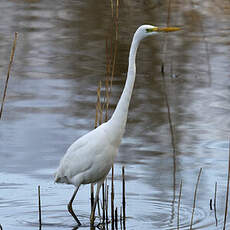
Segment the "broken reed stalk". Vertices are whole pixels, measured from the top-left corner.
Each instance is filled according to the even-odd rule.
[[[41,229],[42,224],[41,209],[41,205],[40,190],[40,184],[38,187],[38,201],[39,215],[39,229]]]
[[[180,186],[179,194],[178,203],[178,208],[177,212],[178,210],[177,215],[177,230],[179,230],[179,224],[180,218],[179,220],[180,216],[180,205],[182,190],[182,181],[181,179]]]
[[[227,182],[226,197],[226,201],[225,210],[224,223],[223,230],[225,230],[226,226],[227,214],[228,208],[228,204],[229,190],[230,174],[230,139],[229,141],[229,153],[228,168],[228,177]]]
[[[211,212],[212,210],[212,200],[211,198],[209,203],[210,207]]]
[[[214,212],[215,216],[216,226],[218,225],[217,215],[216,210],[216,203],[217,189],[217,182],[215,182],[215,188],[214,201]]]
[[[202,170],[202,169],[201,167],[198,175],[198,176],[196,185],[194,195],[193,206],[191,220],[190,226],[190,230],[192,230],[193,220],[195,210],[196,200],[198,186]]]
[[[112,164],[112,173],[111,188],[111,215],[112,227],[114,227],[114,167]]]
[[[122,168],[122,199],[123,215],[123,226],[125,230],[125,226],[126,212],[126,208],[125,193],[125,169],[123,165]]]
[[[6,95],[8,84],[9,79],[10,75],[11,68],[13,63],[14,55],[15,55],[16,43],[18,35],[18,34],[19,33],[15,32],[14,40],[11,52],[9,66],[8,65],[8,70],[6,79],[5,84],[3,95],[0,111],[0,119],[1,121],[3,110],[4,104],[6,96]]]

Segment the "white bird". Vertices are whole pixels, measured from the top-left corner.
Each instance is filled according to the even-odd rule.
[[[55,182],[60,183],[72,184],[76,187],[73,195],[68,205],[68,210],[79,225],[82,225],[73,211],[72,206],[73,201],[81,184],[97,183],[97,188],[93,206],[90,218],[91,224],[94,220],[95,216],[95,210],[99,197],[99,192],[104,180],[111,168],[118,151],[119,146],[126,126],[128,110],[131,97],[134,85],[136,73],[136,64],[135,66],[136,53],[140,42],[143,38],[162,32],[170,32],[180,30],[176,27],[169,27],[161,28],[150,25],[142,25],[137,30],[134,35],[131,46],[129,56],[128,72],[125,86],[119,101],[111,119],[101,125],[95,129],[84,135],[77,140],[70,146],[62,159],[55,175]]]

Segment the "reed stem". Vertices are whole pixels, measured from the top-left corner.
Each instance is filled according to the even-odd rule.
[[[122,199],[123,215],[123,226],[125,230],[126,211],[126,207],[125,194],[125,169],[123,165],[122,168]]]
[[[115,213],[115,229],[117,230],[118,228],[118,211],[116,206]]]
[[[202,169],[201,167],[198,175],[198,176],[196,185],[194,195],[193,206],[191,220],[190,226],[190,230],[192,230],[193,220],[195,210],[196,200],[198,186],[202,170]]]
[[[107,225],[109,221],[108,208],[108,198],[109,184],[108,186],[106,182],[106,221]]]
[[[225,210],[224,223],[223,230],[227,229],[226,228],[227,213],[228,209],[228,204],[229,190],[230,174],[230,139],[229,141],[229,152],[228,167],[228,175],[227,184],[226,195],[226,199]]]
[[[103,221],[103,225],[105,222],[105,181],[102,185],[102,210],[103,208],[102,213],[103,211],[102,215]]]
[[[16,46],[16,42],[18,37],[18,33],[16,32],[15,31],[15,35],[13,44],[11,52],[10,60],[8,68],[7,76],[6,78],[4,90],[3,95],[0,111],[0,119],[1,121],[3,110],[4,104],[6,96],[7,89],[8,87],[8,83],[10,75],[11,68],[13,63],[15,52]]]
[[[216,226],[218,225],[217,215],[216,210],[216,203],[217,189],[217,182],[215,182],[215,188],[214,201],[214,212],[215,216]]]
[[[177,230],[179,230],[180,216],[180,204],[181,200],[182,188],[182,181],[181,179],[180,185],[179,196],[178,201],[178,205],[177,220]]]
[[[111,188],[111,214],[112,226],[114,226],[114,166],[112,166],[112,173]]]
[[[41,205],[40,190],[40,184],[38,187],[38,201],[39,215],[39,229],[41,229],[42,223],[41,209]]]

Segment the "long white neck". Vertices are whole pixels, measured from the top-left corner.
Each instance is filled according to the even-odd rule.
[[[137,49],[139,45],[140,41],[135,34],[132,42],[129,54],[129,63],[127,77],[124,89],[121,96],[116,108],[110,120],[114,129],[113,130],[116,137],[116,142],[118,141],[120,142],[124,132],[127,120],[128,110],[132,93],[134,85],[136,74],[136,66],[135,61],[136,57]]]

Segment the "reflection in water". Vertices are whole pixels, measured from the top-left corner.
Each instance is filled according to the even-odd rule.
[[[175,196],[176,190],[176,149],[174,131],[174,127],[172,123],[172,121],[170,107],[168,99],[167,92],[166,83],[164,74],[164,70],[163,67],[161,72],[162,74],[163,89],[163,93],[167,109],[168,121],[170,129],[171,138],[171,142],[173,153],[173,189],[172,207],[172,214],[171,218],[173,222],[173,220],[175,215],[174,210],[175,198],[177,197]],[[164,61],[162,64],[163,65]],[[169,20],[169,17],[168,18]]]
[[[177,210],[179,187],[179,182],[183,179],[180,214],[180,229],[189,229],[195,185],[198,171],[202,166],[203,170],[198,190],[196,207],[194,215],[194,228],[222,229],[225,199],[230,118],[229,50],[229,3],[223,0],[185,1],[171,1],[170,24],[183,27],[183,31],[167,36],[167,47],[163,49],[165,37],[154,37],[143,42],[137,57],[137,78],[130,108],[127,129],[115,166],[115,178],[116,206],[120,207],[121,190],[120,179],[121,165],[126,164],[127,180],[127,220],[126,229],[175,229],[177,225]],[[26,1],[2,0],[0,7],[0,86],[1,92],[5,80],[13,35],[16,30],[19,34],[15,59],[9,84],[4,113],[0,126],[0,167],[0,222],[4,230],[37,229],[37,185],[41,184],[41,192],[44,229],[72,229],[75,224],[66,210],[67,198],[71,196],[72,187],[53,185],[53,173],[61,157],[70,143],[94,127],[96,91],[99,80],[103,81],[106,71],[106,49],[105,40],[110,33],[111,19],[110,1],[84,1]],[[126,75],[128,54],[132,34],[140,24],[147,23],[166,26],[168,18],[168,1],[120,1],[119,20],[119,37],[116,67],[109,115],[111,115],[123,88]],[[89,189],[86,185],[79,192],[76,208],[83,222],[83,228],[89,229]],[[218,182],[216,217],[220,220],[216,228],[214,212],[209,210],[209,201],[214,195],[214,184]],[[166,105],[165,92],[169,103],[176,150],[176,160],[172,155],[172,144],[169,122],[169,110]],[[163,80],[161,74],[162,55],[163,55],[166,87],[162,88]]]

